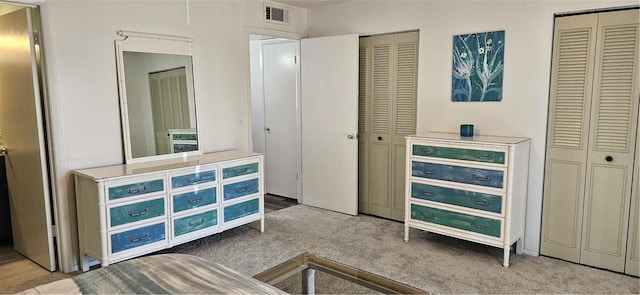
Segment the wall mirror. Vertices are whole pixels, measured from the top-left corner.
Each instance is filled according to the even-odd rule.
[[[193,154],[201,154],[198,138],[196,107],[193,73],[193,59],[191,53],[191,38],[178,36],[122,31],[118,31],[118,35],[123,36],[124,40],[115,40],[124,147],[126,163],[135,163],[147,161],[182,157]]]

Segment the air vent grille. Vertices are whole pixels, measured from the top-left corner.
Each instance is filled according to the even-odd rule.
[[[273,6],[269,5],[265,5],[265,21],[270,22],[285,24],[288,23],[288,17],[289,12],[287,9]]]

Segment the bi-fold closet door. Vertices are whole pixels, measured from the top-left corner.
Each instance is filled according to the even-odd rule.
[[[419,32],[409,32],[370,36],[360,38],[359,53],[359,80],[358,84],[359,116],[358,121],[359,177],[358,181],[359,207],[360,212],[402,221],[404,216],[405,154],[405,136],[415,134],[418,46]]]
[[[639,91],[639,9],[619,11],[596,13],[556,18],[555,24],[547,147],[545,173],[541,254],[638,276],[638,173],[637,134]]]

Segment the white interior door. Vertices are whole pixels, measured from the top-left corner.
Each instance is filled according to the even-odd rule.
[[[6,165],[11,211],[14,249],[35,262],[51,271],[55,271],[55,260],[52,233],[51,231],[52,219],[45,150],[41,104],[32,30],[31,10],[26,8],[0,16],[0,35],[2,39],[12,41],[0,44],[0,123],[4,143],[7,147]]]
[[[302,200],[304,204],[353,215],[357,215],[358,147],[357,137],[358,103],[358,52],[359,42],[357,34],[305,39],[301,40],[301,102],[302,124]]]
[[[266,193],[292,198],[297,198],[298,161],[297,126],[297,55],[298,41],[290,41],[283,43],[264,44],[262,48],[263,62],[263,84],[265,115],[265,145]]]

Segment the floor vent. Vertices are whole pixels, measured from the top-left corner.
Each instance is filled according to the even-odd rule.
[[[289,13],[288,9],[277,7],[270,5],[265,5],[265,21],[275,23],[284,24],[288,24],[289,20]]]

